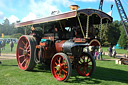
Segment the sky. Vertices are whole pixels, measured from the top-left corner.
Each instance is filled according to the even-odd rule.
[[[60,13],[66,12],[70,11],[70,10],[69,6],[72,5],[77,5],[81,8],[78,9],[83,9],[88,8],[97,9],[99,8],[100,0],[0,0],[0,23],[4,23],[3,22],[6,18],[9,19],[10,23],[15,23],[13,22],[19,21],[23,22],[39,18],[43,17],[50,16],[52,11],[60,11]],[[113,11],[112,16],[114,21],[116,20],[120,20],[119,14],[115,3],[114,0],[104,0],[103,7],[103,12],[107,13],[111,11],[111,4],[113,4]],[[123,6],[126,13],[127,15],[128,13],[128,0],[121,0]]]

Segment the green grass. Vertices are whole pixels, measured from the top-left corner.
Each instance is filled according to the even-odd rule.
[[[10,35],[4,35],[4,38],[10,38]],[[2,38],[1,35],[0,38]]]
[[[66,82],[62,82],[55,80],[51,73],[50,69],[47,66],[43,65],[37,65],[34,69],[33,71],[23,71],[18,68],[16,60],[2,60],[2,64],[0,64],[0,85],[95,85],[93,84],[100,85],[127,85],[128,83],[128,79],[127,81],[128,75],[128,69],[127,65],[119,65],[115,64],[115,61],[103,61],[97,60],[96,63],[96,70],[92,78],[79,76],[76,71],[77,70],[73,70],[70,79]],[[102,57],[107,58],[109,58],[110,57],[104,56]]]
[[[127,50],[121,49],[116,49],[116,52],[119,54],[127,54]],[[108,47],[102,47],[102,48],[104,52],[108,52]]]
[[[11,49],[8,43],[7,45],[6,43],[5,50],[2,50],[1,48],[1,53],[5,53],[10,54],[8,53],[15,54],[16,52],[16,48],[17,44],[14,44],[13,51],[11,53]]]

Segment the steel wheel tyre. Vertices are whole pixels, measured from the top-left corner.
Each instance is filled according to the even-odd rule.
[[[16,56],[18,65],[20,69],[25,70],[32,70],[35,66],[36,65],[34,61],[34,51],[36,44],[36,43],[33,37],[32,36],[24,35],[20,37],[18,42],[17,47]]]
[[[91,55],[87,53],[83,53],[79,58],[77,62],[76,69],[79,75],[84,76],[92,76],[95,70],[96,66],[96,65],[95,61]]]
[[[70,61],[67,55],[63,53],[58,53],[54,55],[51,61],[51,70],[54,77],[56,79],[59,81],[67,81],[70,77],[72,70]]]

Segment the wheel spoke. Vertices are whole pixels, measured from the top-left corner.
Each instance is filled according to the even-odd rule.
[[[26,48],[26,49],[30,48],[30,45]]]
[[[89,56],[87,59],[87,63],[89,58]]]
[[[30,48],[29,50],[26,51],[30,53]]]
[[[79,69],[83,66],[79,64],[78,67]]]
[[[60,56],[58,61],[59,63],[60,65],[61,58]]]
[[[67,64],[65,60],[64,64],[63,62],[62,65],[63,65]]]
[[[24,55],[20,55],[19,58],[24,57]]]
[[[25,58],[21,64],[22,65],[25,63],[26,59]]]
[[[85,75],[85,68],[83,66],[82,71],[82,73],[83,71]]]
[[[61,71],[60,69],[58,76],[58,78],[61,74]]]
[[[55,73],[57,73],[59,71],[56,69]]]
[[[29,42],[25,41],[27,42],[25,46],[26,48],[28,44],[28,43]]]
[[[22,43],[24,44],[24,47],[26,45],[24,41],[22,39]]]
[[[91,70],[88,66],[87,69],[91,71]]]
[[[30,58],[30,54],[26,54],[29,56]]]
[[[29,61],[30,60],[26,59],[26,65],[28,65]]]
[[[87,65],[92,67],[92,65],[88,65],[90,64]]]
[[[61,70],[67,74],[67,71],[63,69]]]
[[[56,61],[55,63],[56,67],[58,65]]]
[[[24,48],[20,47],[19,48],[19,49],[24,50]]]
[[[64,66],[64,68],[68,68],[68,66]]]

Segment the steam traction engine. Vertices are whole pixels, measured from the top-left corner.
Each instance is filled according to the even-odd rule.
[[[65,81],[70,78],[71,73],[72,71],[72,67],[76,69],[79,75],[84,76],[92,76],[95,70],[96,66],[95,60],[94,59],[92,55],[93,51],[92,53],[86,49],[90,46],[92,46],[94,52],[94,48],[96,48],[101,45],[100,44],[100,39],[98,36],[103,23],[111,23],[112,21],[112,17],[105,13],[99,10],[91,9],[83,9],[81,10],[73,11],[65,13],[47,17],[25,22],[15,24],[15,27],[19,27],[26,26],[30,25],[32,29],[30,35],[24,35],[20,37],[17,46],[17,53],[16,51],[17,62],[20,69],[25,70],[32,70],[35,66],[38,63],[47,62],[50,60],[51,69],[52,75],[53,73],[54,78],[60,81]],[[33,29],[37,27],[43,28],[42,29],[42,31],[38,31]],[[57,39],[56,36],[54,29],[56,27],[58,31],[56,32],[59,36]],[[93,25],[97,25],[101,23],[100,28],[97,28]]]

